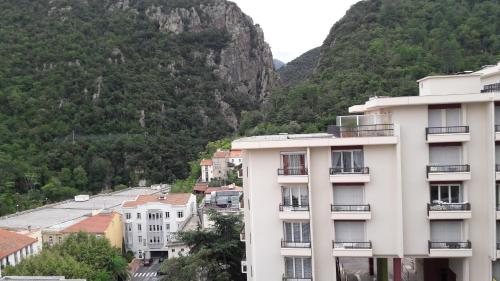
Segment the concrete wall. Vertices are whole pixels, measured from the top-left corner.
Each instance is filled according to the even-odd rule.
[[[113,219],[108,227],[105,232],[105,236],[110,242],[112,246],[117,248],[122,249],[123,231],[123,224],[121,219],[121,215],[117,213],[115,213]]]
[[[419,88],[421,96],[432,95],[444,95],[461,94],[465,94],[480,93],[480,75],[457,75],[455,76],[450,76],[446,77],[438,76],[426,79],[419,82]]]

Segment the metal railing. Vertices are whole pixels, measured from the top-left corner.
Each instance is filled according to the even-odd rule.
[[[471,243],[470,241],[460,242],[438,242],[428,241],[428,244],[429,250],[432,249],[471,249]]]
[[[428,212],[433,211],[470,211],[471,207],[470,203],[429,203],[428,202],[427,207]]]
[[[311,242],[309,241],[297,241],[281,240],[281,248],[311,248]]]
[[[279,170],[278,168],[278,175],[308,175],[308,169],[306,168],[290,168],[284,169],[280,168]]]
[[[328,126],[327,131],[328,133],[333,135],[338,138],[361,137],[366,137],[389,136],[394,136],[394,124],[375,124],[373,125],[366,125],[344,126],[340,126],[332,125]]]
[[[293,212],[298,211],[309,211],[309,205],[290,205],[280,204],[279,206],[279,210],[280,212],[289,211]]]
[[[465,133],[469,133],[469,126],[449,126],[447,127],[430,127],[426,128],[426,135],[433,134],[450,134]]]
[[[282,278],[282,281],[311,281],[314,279],[311,277],[303,277],[289,276],[285,276],[285,274]]]
[[[434,173],[445,173],[464,172],[470,172],[470,165],[466,164],[460,165],[428,165],[427,168],[427,174]]]
[[[370,209],[370,204],[349,205],[338,204],[332,204],[331,207],[331,212],[368,212],[372,209]]]
[[[330,175],[341,174],[369,174],[369,167],[351,167],[347,168],[343,167],[332,167],[334,168],[330,168]]]
[[[363,242],[346,242],[332,241],[332,245],[334,249],[338,248],[347,249],[371,249],[372,247],[372,243],[371,241]]]
[[[494,84],[484,85],[483,90],[482,88],[481,93],[498,92],[500,92],[500,83],[496,83]]]

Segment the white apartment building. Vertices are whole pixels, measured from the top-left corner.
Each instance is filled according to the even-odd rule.
[[[182,230],[196,218],[196,197],[192,194],[187,193],[160,195],[162,194],[145,195],[139,195],[135,200],[122,202],[122,213],[124,225],[124,236],[126,249],[132,251],[136,257],[140,258],[163,257],[175,257],[182,253],[187,254],[188,248],[176,239],[176,232]]]
[[[328,127],[328,133],[317,134],[258,136],[239,139],[233,142],[232,147],[243,151],[246,258],[244,262],[248,280],[306,280],[325,281],[338,280],[337,257],[356,257],[362,259],[388,260],[394,265],[393,281],[401,281],[401,258],[415,258],[418,281],[472,281],[500,279],[500,188],[498,182],[500,176],[500,139],[500,64],[486,67],[476,72],[445,76],[431,76],[418,80],[420,96],[398,97],[375,97],[363,104],[350,107],[348,112],[362,115],[341,116],[337,118],[337,125]]]

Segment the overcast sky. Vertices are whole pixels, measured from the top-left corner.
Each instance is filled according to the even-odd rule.
[[[351,6],[360,0],[230,0],[237,3],[243,12],[252,17],[255,23],[260,25],[264,31],[266,41],[270,44],[274,57],[287,63],[305,52],[313,48],[321,45],[328,34],[330,29],[346,12]]]

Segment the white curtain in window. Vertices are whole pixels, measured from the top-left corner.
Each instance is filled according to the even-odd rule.
[[[332,155],[332,167],[334,168],[338,167],[341,167],[341,152],[333,152]]]
[[[340,242],[365,242],[365,232],[364,228],[365,222],[359,221],[361,222],[347,221],[336,221],[334,225],[335,229],[335,241]]]
[[[460,126],[461,124],[461,109],[459,108],[448,108],[450,109],[446,109],[446,126]]]
[[[354,168],[360,168],[364,167],[363,151],[361,150],[354,150],[353,153],[353,164]],[[360,169],[356,170],[359,171],[359,170]]]
[[[304,274],[303,278],[312,278],[312,269],[311,258],[303,258]]]
[[[428,112],[428,121],[429,127],[441,127],[443,126],[442,121],[442,110],[440,109],[430,109]]]
[[[291,204],[291,188],[289,187],[284,187],[282,188],[283,196],[283,204],[286,206],[290,206]]]
[[[302,259],[300,258],[295,258],[295,275],[296,279],[297,277],[299,278],[303,276],[303,270]]]
[[[345,151],[343,152],[342,153],[342,167],[343,167],[345,171],[349,172],[352,167],[352,152],[350,151]]]
[[[462,242],[462,222],[458,221],[431,221],[431,241],[436,242]]]
[[[285,259],[285,268],[286,276],[289,277],[293,277],[294,275],[294,262],[293,258],[287,257]]]
[[[333,188],[334,204],[337,205],[358,205],[363,204],[363,186],[336,186]]]
[[[302,155],[296,154],[292,154],[288,156],[289,162],[289,168],[292,169],[297,169],[301,168],[300,157]]]
[[[310,240],[310,227],[309,223],[303,223],[302,226],[302,242],[309,242]]]
[[[461,153],[462,149],[461,146],[431,146],[429,150],[429,159],[430,165],[461,165]]]

